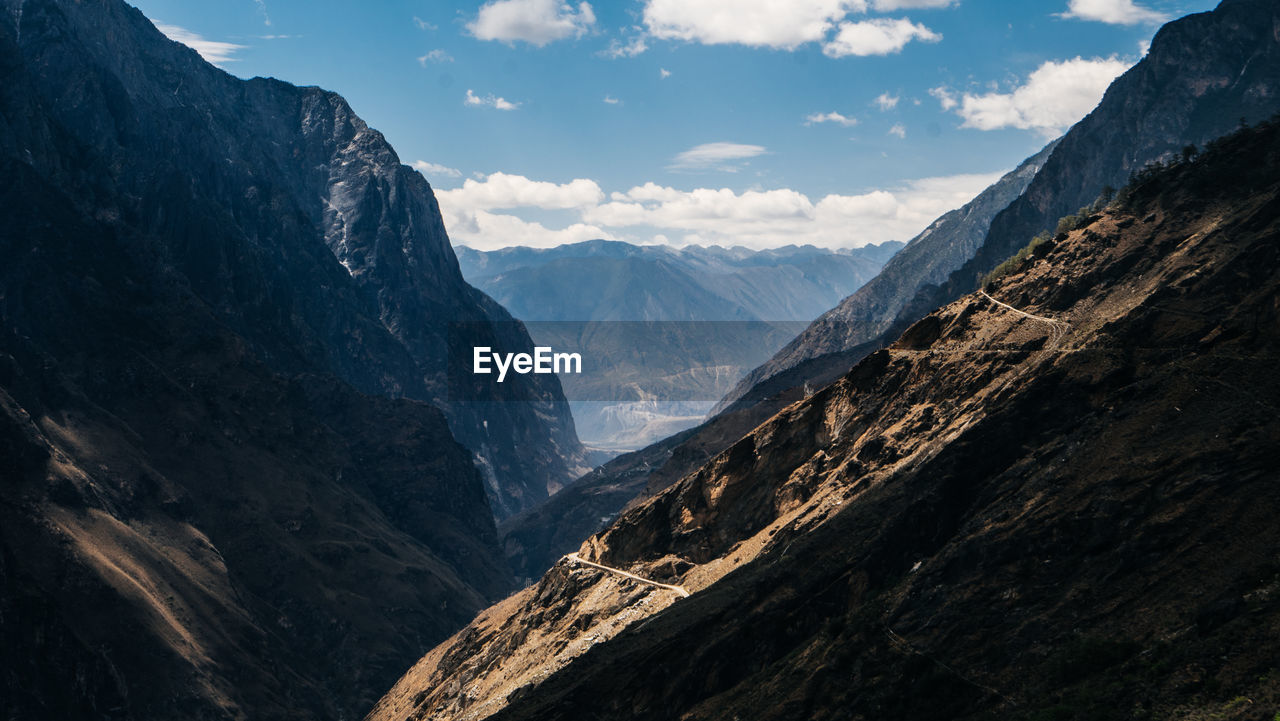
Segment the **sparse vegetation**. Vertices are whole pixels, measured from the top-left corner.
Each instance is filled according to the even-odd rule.
[[[1051,235],[1046,231],[1036,236],[1025,246],[999,265],[984,277],[982,281],[982,287],[991,288],[995,282],[1011,274],[1021,270],[1036,248],[1051,240]]]

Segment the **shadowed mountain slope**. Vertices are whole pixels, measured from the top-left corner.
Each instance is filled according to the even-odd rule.
[[[497,547],[492,501],[509,513],[569,476],[576,440],[556,384],[513,389],[528,402],[484,410],[450,403],[435,408],[442,385],[440,324],[451,318],[486,322],[510,319],[495,303],[465,284],[458,271],[430,189],[336,94],[270,80],[237,81],[161,35],[139,12],[115,0],[2,0],[0,9],[0,407],[0,717],[19,719],[341,719],[361,714],[410,662],[510,589],[510,574]]]

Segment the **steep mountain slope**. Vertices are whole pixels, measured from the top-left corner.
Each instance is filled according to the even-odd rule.
[[[523,320],[811,320],[870,279],[903,244],[893,241],[851,250],[828,250],[805,245],[755,251],[744,248],[639,246],[617,241],[596,240],[544,249],[515,247],[483,252],[460,246],[457,251],[463,275]],[[586,282],[591,293],[578,290]]]
[[[1096,109],[1027,165],[1041,165],[1033,179],[1021,179],[1026,191],[1012,194],[1001,207],[987,208],[995,217],[966,230],[980,229],[980,241],[927,270],[908,266],[914,256],[905,252],[878,277],[763,366],[747,376],[721,405],[758,400],[786,387],[807,381],[820,386],[859,358],[885,344],[931,310],[968,292],[981,277],[1039,232],[1053,229],[1058,219],[1092,203],[1109,186],[1115,189],[1146,164],[1175,157],[1189,144],[1201,145],[1236,128],[1242,120],[1253,122],[1280,111],[1280,8],[1270,0],[1224,0],[1215,11],[1188,16],[1167,24],[1156,35],[1147,56],[1113,83]],[[888,274],[908,270],[905,284]]]
[[[94,186],[86,201],[142,232],[163,238],[162,254],[219,316],[277,371],[325,369],[363,391],[430,401],[444,408],[454,434],[477,455],[488,473],[488,492],[499,517],[514,512],[574,477],[580,450],[555,377],[539,376],[504,389],[509,398],[530,403],[472,404],[447,402],[445,387],[446,335],[450,321],[509,335],[509,345],[530,345],[506,312],[462,280],[429,185],[419,174],[402,165],[384,138],[358,118],[340,96],[315,88],[299,88],[273,80],[240,81],[205,63],[194,51],[163,38],[144,17],[121,3],[102,0],[81,3],[5,0],[3,16],[13,65],[7,83],[24,73],[37,103],[64,134],[55,147],[19,146],[14,151],[65,190]],[[88,155],[78,168],[62,168],[50,154],[74,152],[72,143]]]
[[[139,12],[112,0],[0,2],[0,405],[0,717],[19,719],[339,719],[361,714],[411,661],[510,589],[483,477],[449,427],[467,428],[469,409],[450,406],[451,419],[425,401],[435,397],[434,330],[418,324],[426,313],[483,320],[504,317],[498,306],[461,281],[426,182],[399,166],[382,137],[366,127],[337,95],[266,80],[238,81],[161,36]],[[508,482],[521,463],[541,463],[551,437],[573,450],[572,426],[559,414],[555,388],[544,388],[544,405],[494,417],[491,458]],[[519,498],[521,485],[508,486],[494,497]]]
[[[1037,232],[1053,229],[1057,220],[1094,201],[1106,187],[1122,187],[1132,175],[1148,164],[1177,157],[1187,145],[1200,146],[1246,123],[1268,118],[1280,109],[1280,6],[1270,0],[1223,0],[1215,11],[1192,15],[1167,24],[1156,34],[1147,57],[1113,83],[1095,111],[1072,127],[1023,195],[997,216],[977,253],[937,288],[926,288],[898,321],[899,328],[914,321],[922,312],[958,297]]]
[[[886,263],[877,275],[819,317],[803,332],[767,362],[746,375],[721,403],[723,407],[750,393],[756,386],[805,362],[823,356],[842,353],[876,341],[921,288],[944,281],[950,272],[971,258],[985,236],[993,217],[1023,193],[1058,144],[1056,140],[1005,175],[967,204],[938,218]],[[752,400],[760,400],[758,390]]]
[[[1041,247],[1015,272],[922,318],[891,346],[864,359],[837,382],[783,411],[698,469],[583,544],[582,558],[692,591],[689,597],[565,559],[529,589],[490,609],[415,666],[370,714],[369,719],[991,719],[1271,718],[1280,708],[1274,639],[1280,631],[1280,527],[1273,521],[1280,509],[1280,380],[1272,370],[1280,344],[1280,125],[1270,124],[1217,143],[1202,160],[1143,177],[1122,202]]]
[[[535,576],[572,546],[564,546],[599,529],[630,499],[659,491],[793,401],[837,379],[862,358],[886,345],[927,312],[975,287],[979,278],[1041,230],[1053,227],[1060,216],[1047,211],[1043,225],[1028,224],[1025,236],[1000,235],[999,250],[982,251],[994,230],[983,225],[1017,194],[1019,186],[1049,188],[1075,181],[1053,179],[1055,173],[1082,173],[1094,182],[1074,188],[1079,197],[1056,203],[1072,212],[1097,198],[1110,177],[1118,188],[1131,171],[1192,143],[1238,126],[1242,111],[1252,120],[1280,110],[1280,91],[1273,87],[1277,74],[1272,64],[1280,47],[1274,3],[1232,0],[1213,12],[1177,20],[1158,33],[1149,55],[1122,78],[1127,92],[1109,92],[1095,111],[1063,139],[1048,147],[963,209],[943,216],[886,264],[880,274],[743,380],[716,406],[714,418],[674,444],[664,441],[613,462],[610,472],[595,473],[577,481],[575,492],[502,523],[505,548],[520,576]],[[1103,153],[1093,142],[1105,136],[1118,157]],[[952,282],[948,280],[968,255],[979,256]],[[1147,151],[1131,152],[1122,144],[1125,137]],[[921,256],[947,258],[946,263],[925,263]],[[535,525],[549,521],[562,526],[549,531]],[[1162,94],[1168,90],[1181,99],[1168,103]],[[1047,190],[1034,205],[1054,196]],[[1032,180],[1025,173],[1043,165]],[[1051,168],[1045,155],[1059,159]]]

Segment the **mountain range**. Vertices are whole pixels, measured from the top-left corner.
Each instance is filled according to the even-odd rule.
[[[1064,135],[959,210],[943,215],[887,262],[881,273],[816,321],[767,362],[751,372],[718,403],[712,417],[695,429],[616,459],[575,482],[567,492],[502,522],[505,551],[521,576],[535,578],[579,540],[603,527],[629,504],[641,501],[690,473],[779,410],[838,379],[863,357],[889,344],[921,317],[977,286],[980,278],[1043,231],[1055,232],[1060,217],[1076,213],[1150,164],[1178,158],[1209,140],[1280,111],[1280,24],[1280,12],[1274,3],[1261,0],[1225,0],[1215,11],[1190,15],[1169,23],[1157,31],[1147,56],[1114,82],[1097,107]]]
[[[757,251],[744,248],[641,246],[615,241],[598,240],[544,249],[514,247],[491,251],[456,248],[463,276],[520,317],[536,341],[545,346],[581,352],[599,372],[561,378],[581,440],[607,457],[639,448],[698,424],[748,370],[764,362],[823,311],[870,279],[903,244],[895,241],[838,252],[804,245]]]
[[[456,248],[462,275],[524,321],[727,321],[732,320],[811,321],[875,276],[883,264],[904,245],[895,241],[853,249],[833,250],[808,246],[791,246],[756,251],[742,247],[642,246],[616,241],[597,240],[545,249],[514,247],[491,251]]]
[[[409,671],[369,716],[370,721],[413,719],[1045,719],[1270,718],[1280,704],[1274,640],[1280,631],[1279,494],[1280,383],[1270,367],[1280,347],[1280,245],[1280,124],[1280,119],[1215,142],[1201,159],[1143,172],[1117,199],[1017,259],[978,290],[936,309],[825,388],[789,406],[669,487],[635,505],[522,592],[492,607]]]

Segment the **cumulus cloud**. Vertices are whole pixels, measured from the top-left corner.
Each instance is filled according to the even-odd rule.
[[[650,183],[622,193],[611,193],[610,201],[582,212],[584,222],[622,231],[639,227],[652,228],[665,235],[695,236],[705,242],[767,247],[790,243],[811,243],[828,247],[853,246],[893,239],[908,240],[941,214],[965,203],[999,177],[998,173],[921,179],[890,190],[876,190],[856,195],[828,195],[816,201],[793,189],[736,192],[729,189],[696,188],[687,192]]]
[[[466,26],[473,36],[481,40],[494,40],[509,43],[520,41],[541,47],[555,41],[583,35],[595,24],[596,20],[591,4],[582,1],[575,7],[558,0],[492,0],[482,6],[476,18]]]
[[[424,67],[429,63],[449,63],[454,61],[454,58],[448,53],[442,49],[434,49],[424,55],[417,58],[418,62]]]
[[[824,123],[835,123],[845,127],[851,127],[857,124],[858,120],[853,117],[848,117],[833,111],[826,113],[814,113],[806,117],[805,125],[812,125]]]
[[[500,110],[509,111],[517,109],[521,103],[517,102],[512,102],[500,97],[490,94],[483,96],[477,96],[472,89],[467,89],[464,101],[467,106],[490,107]]]
[[[697,188],[686,190],[650,183],[604,195],[596,182],[580,179],[562,184],[531,180],[522,176],[495,173],[480,181],[468,180],[461,189],[436,192],[452,239],[475,247],[490,248],[517,244],[544,246],[603,237],[638,242],[662,242],[671,237],[699,243],[738,244],[761,248],[796,243],[810,243],[827,247],[846,247],[913,237],[941,214],[964,204],[1001,175],[997,173],[925,178],[894,187],[852,195],[832,194],[816,199],[789,188],[737,192],[726,188]],[[552,228],[508,210],[531,207],[542,213],[568,214],[562,228]]]
[[[757,47],[793,49],[803,44],[822,40],[837,21],[852,11],[865,11],[867,0],[789,0],[785,3],[774,0],[702,0],[696,3],[685,0],[648,0],[643,11],[643,20],[650,34],[655,37],[711,44],[739,44]]]
[[[900,139],[906,139],[906,128],[903,124],[899,123],[894,125],[888,130],[887,134],[894,136]]]
[[[878,106],[880,110],[886,112],[895,108],[900,100],[900,96],[894,95],[890,95],[887,91],[878,96],[873,102]]]
[[[501,214],[483,211],[462,215],[455,215],[449,212],[442,200],[446,226],[452,242],[466,245],[479,250],[491,250],[514,245],[546,248],[598,239],[616,240],[620,238],[604,228],[581,223],[575,223],[559,229],[551,229],[539,222],[526,220],[510,214]]]
[[[675,170],[717,170],[733,172],[740,168],[743,161],[765,154],[767,150],[764,146],[724,142],[714,142],[696,146],[677,155],[668,168]]]
[[[659,73],[661,79],[666,79],[670,77],[672,73],[668,70],[664,68],[660,68]]]
[[[510,209],[524,207],[559,210],[591,207],[601,202],[605,196],[598,184],[591,180],[576,179],[564,184],[531,180],[523,176],[498,172],[485,176],[483,180],[467,179],[460,189],[436,192],[441,204],[447,203],[453,207],[474,210]]]
[[[433,31],[437,29],[437,26],[427,22],[419,17],[414,16],[413,21],[416,27],[421,30],[428,31]]]
[[[992,92],[980,95],[966,93],[956,106],[952,97],[954,111],[964,119],[962,127],[990,130],[1005,128],[1032,129],[1047,138],[1056,137],[1095,107],[1112,81],[1130,67],[1132,63],[1115,57],[1087,59],[1078,57],[1059,62],[1047,61],[1029,75],[1025,83],[1007,93]],[[948,94],[937,93],[946,109]]]
[[[824,54],[830,57],[885,55],[900,52],[912,39],[924,42],[939,42],[943,37],[921,24],[914,23],[907,19],[876,18],[855,22],[842,22],[836,35],[822,46]]]
[[[458,170],[450,167],[421,160],[413,162],[412,167],[419,171],[427,179],[444,177],[455,178],[461,177],[462,173]]]
[[[619,99],[610,95],[606,95],[603,99],[603,102],[610,105],[621,105],[622,101]]]
[[[1120,25],[1157,24],[1168,20],[1169,16],[1136,4],[1133,0],[1070,0],[1067,11],[1059,16],[1066,18],[1072,18]]]

